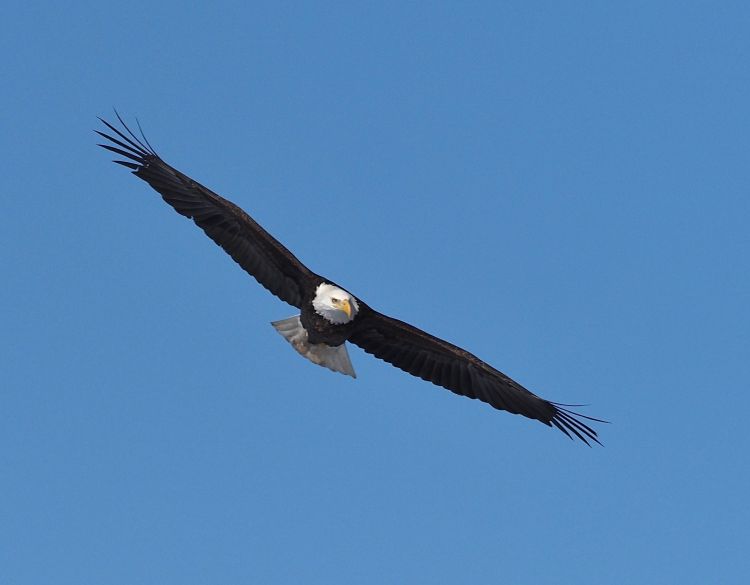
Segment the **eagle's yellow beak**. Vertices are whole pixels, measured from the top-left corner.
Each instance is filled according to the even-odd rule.
[[[351,319],[351,307],[348,299],[345,299],[341,301],[340,306],[341,310],[345,312],[348,318]]]

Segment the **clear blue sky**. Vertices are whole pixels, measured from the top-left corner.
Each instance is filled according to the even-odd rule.
[[[176,3],[68,3],[6,8],[0,28],[3,64],[0,369],[0,582],[9,584],[422,583],[592,584],[673,583],[745,583],[750,571],[748,433],[750,349],[750,203],[750,7],[744,2],[516,3],[216,3],[199,10]],[[460,344],[550,400],[589,404],[585,411],[613,422],[600,428],[605,448],[586,448],[537,423],[455,396],[352,349],[357,381],[314,366],[297,356],[268,324],[295,312],[257,285],[197,229],[95,146],[96,115],[110,117],[114,105],[131,121],[136,115],[166,160],[241,205],[313,269],[341,283],[373,306]]]

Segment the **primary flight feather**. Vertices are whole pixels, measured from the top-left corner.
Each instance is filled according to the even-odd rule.
[[[464,396],[478,399],[496,408],[538,420],[588,444],[590,440],[599,443],[597,432],[583,420],[604,422],[575,413],[556,403],[544,400],[469,352],[406,323],[379,313],[335,283],[310,271],[287,249],[241,209],[163,161],[143,136],[140,140],[117,115],[122,130],[100,118],[112,134],[95,131],[109,142],[100,146],[125,158],[113,161],[125,166],[154,189],[180,214],[192,219],[207,235],[263,286],[282,300],[300,309],[300,315],[271,323],[274,327],[300,354],[318,365],[355,377],[345,342],[349,341],[371,354],[411,374]]]

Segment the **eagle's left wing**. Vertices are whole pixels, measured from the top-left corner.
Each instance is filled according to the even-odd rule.
[[[411,374],[450,390],[457,394],[480,400],[496,408],[538,420],[549,426],[553,425],[570,437],[574,435],[587,444],[591,440],[599,443],[597,432],[580,419],[605,422],[572,412],[561,405],[540,398],[507,376],[465,350],[427,333],[413,326],[375,311],[362,303],[362,310],[355,323],[354,331],[349,340],[367,352]]]

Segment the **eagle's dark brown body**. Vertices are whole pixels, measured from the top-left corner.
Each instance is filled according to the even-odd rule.
[[[312,296],[308,301],[302,303],[300,319],[303,326],[307,332],[310,343],[318,344],[322,343],[331,346],[338,346],[349,340],[351,336],[364,319],[362,312],[362,307],[363,303],[360,302],[360,311],[351,322],[343,324],[333,324],[317,313],[312,306]]]

